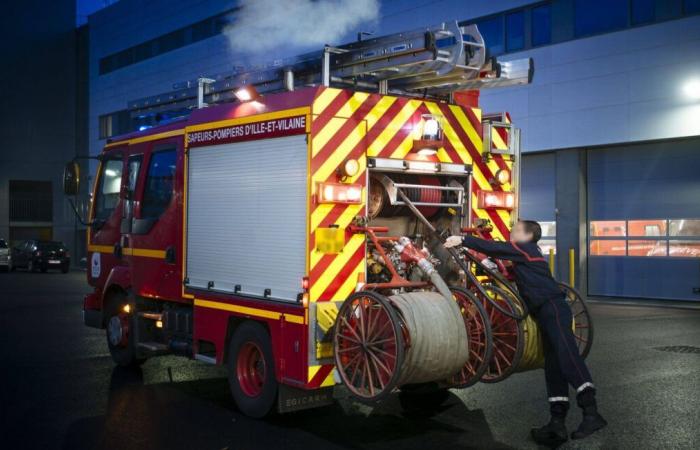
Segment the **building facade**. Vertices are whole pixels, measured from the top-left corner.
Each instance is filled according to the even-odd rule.
[[[533,57],[536,71],[532,85],[481,92],[481,103],[486,112],[509,111],[515,123],[522,128],[523,164],[521,214],[545,224],[544,249],[555,248],[557,275],[567,280],[573,250],[575,285],[592,296],[700,300],[700,201],[700,83],[700,0],[621,0],[481,1],[477,2],[408,0],[382,3],[377,18],[354,28],[341,42],[352,41],[360,30],[385,34],[455,19],[463,23],[477,23],[491,51],[502,59]],[[226,32],[240,14],[235,2],[218,0],[152,1],[122,0],[89,17],[90,40],[89,84],[89,144],[91,154],[98,154],[107,137],[131,130],[136,126],[127,109],[127,101],[170,90],[177,83],[227,71],[252,59],[231,49]],[[254,55],[259,60],[289,56],[313,49],[299,47]]]
[[[80,255],[84,246],[84,236],[62,191],[62,174],[65,163],[81,152],[87,154],[87,140],[85,126],[87,105],[86,92],[80,88],[88,83],[79,67],[87,67],[87,55],[79,44],[87,39],[86,30],[75,30],[75,0],[58,0],[53,2],[31,1],[8,5],[0,19],[1,48],[4,63],[0,75],[2,86],[2,100],[0,104],[0,133],[4,147],[0,153],[0,237],[12,245],[26,239],[62,240],[74,254]]]

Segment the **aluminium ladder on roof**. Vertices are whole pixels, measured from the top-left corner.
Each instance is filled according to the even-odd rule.
[[[326,46],[323,50],[256,66],[240,67],[230,72],[177,84],[173,91],[128,102],[132,117],[145,117],[168,113],[184,115],[193,108],[214,104],[235,101],[234,91],[242,86],[253,85],[260,94],[292,90],[296,87],[314,85],[333,86],[378,93],[437,98],[446,98],[454,91],[530,83],[533,71],[531,59],[501,62],[487,56],[487,50],[482,36],[475,25],[460,26],[455,22],[446,22],[439,25],[370,39],[361,40],[337,47]]]

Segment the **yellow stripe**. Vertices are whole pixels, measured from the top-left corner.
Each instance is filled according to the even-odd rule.
[[[337,117],[343,117],[348,118],[352,116],[355,112],[363,103],[369,96],[370,94],[363,92],[356,92],[341,108],[335,115]]]
[[[307,382],[310,382],[318,372],[320,370],[321,366],[319,365],[308,366],[308,375]]]
[[[348,136],[334,151],[314,174],[313,177],[314,182],[323,182],[334,172],[355,147],[364,137],[366,133],[366,126],[364,122],[360,122]]]
[[[347,118],[332,117],[327,123],[324,128],[315,134],[312,141],[312,157],[316,156],[316,155],[348,120]]]
[[[160,133],[124,140],[116,141],[105,144],[105,148],[123,145],[125,144],[129,145],[161,139],[169,137],[184,135],[185,131],[184,129],[179,129]]]
[[[420,105],[422,101],[414,100],[409,100],[392,120],[369,146],[367,152],[368,156],[378,156],[384,148],[408,119],[413,115]]]
[[[335,205],[336,204],[325,204],[325,203],[317,206],[312,213],[311,216],[310,232],[313,233],[327,215],[328,215]]]
[[[339,300],[345,300],[349,295],[355,291],[357,285],[358,279],[359,274],[364,272],[365,265],[365,261],[361,261],[340,287],[336,293],[334,297]]]
[[[332,88],[325,88],[322,93],[318,95],[314,101],[313,106],[313,111],[314,115],[321,114],[333,101],[343,90]]]
[[[322,387],[326,387],[335,385],[335,382],[333,374],[333,370],[331,370],[331,371],[328,375],[324,380],[320,386]]]
[[[103,245],[94,245],[92,244],[88,246],[88,251],[92,252],[105,253],[113,253],[114,249],[114,247],[113,246]]]
[[[131,248],[127,247],[122,249],[122,254],[126,256],[133,256],[155,258],[165,258],[165,250],[153,249],[147,249]],[[88,250],[92,252],[107,253],[114,253],[114,246],[102,245],[92,245],[92,244],[88,246]]]
[[[398,159],[404,159],[407,154],[413,149],[413,141],[417,138],[415,135],[416,131],[420,129],[419,127],[416,127],[410,134],[403,139],[403,140],[397,147],[390,157]]]
[[[495,127],[492,130],[491,137],[492,135],[492,140],[496,149],[506,149],[507,147],[506,143],[503,140],[500,135],[497,131]]]
[[[223,127],[250,123],[302,115],[307,115],[310,111],[310,107],[299,107],[301,108],[296,108],[249,116],[212,122],[190,126],[185,129],[189,133],[196,131],[204,130]],[[310,125],[308,116],[306,125],[308,130]]]
[[[275,311],[266,310],[262,309],[243,306],[200,299],[195,298],[194,305],[196,306],[228,311],[238,313],[243,315],[252,316],[270,319],[279,320],[283,314]],[[292,315],[284,314],[286,321],[297,323],[304,323],[304,317],[299,315]]]
[[[450,105],[450,108],[460,124],[460,125],[466,133],[475,148],[479,153],[483,153],[483,142],[474,128],[469,121],[461,107],[454,105]]]
[[[311,288],[310,293],[311,300],[313,301],[317,300],[326,289],[331,282],[348,262],[350,258],[354,255],[358,248],[365,243],[365,238],[364,234],[358,234],[352,236],[343,249],[342,253],[338,254]]]
[[[383,96],[375,105],[370,111],[365,118],[367,125],[368,130],[372,129],[384,115],[394,102],[398,99],[395,98],[397,97]]]

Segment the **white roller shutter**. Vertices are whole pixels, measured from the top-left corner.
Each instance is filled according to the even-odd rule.
[[[306,252],[307,164],[307,147],[305,134],[287,137],[195,148],[189,150],[189,161],[187,211],[187,264],[186,269],[189,286],[207,289],[213,281],[213,290],[232,293],[239,284],[241,294],[264,296],[266,288],[270,290],[270,298],[296,301],[305,270]]]

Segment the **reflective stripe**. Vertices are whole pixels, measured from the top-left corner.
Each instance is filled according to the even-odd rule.
[[[589,382],[585,382],[587,383],[584,383],[580,386],[577,389],[577,393],[581,393],[584,389],[591,387],[589,388],[594,388],[594,387],[593,383]]]
[[[549,397],[548,400],[550,402],[568,402],[570,398],[566,397]]]

